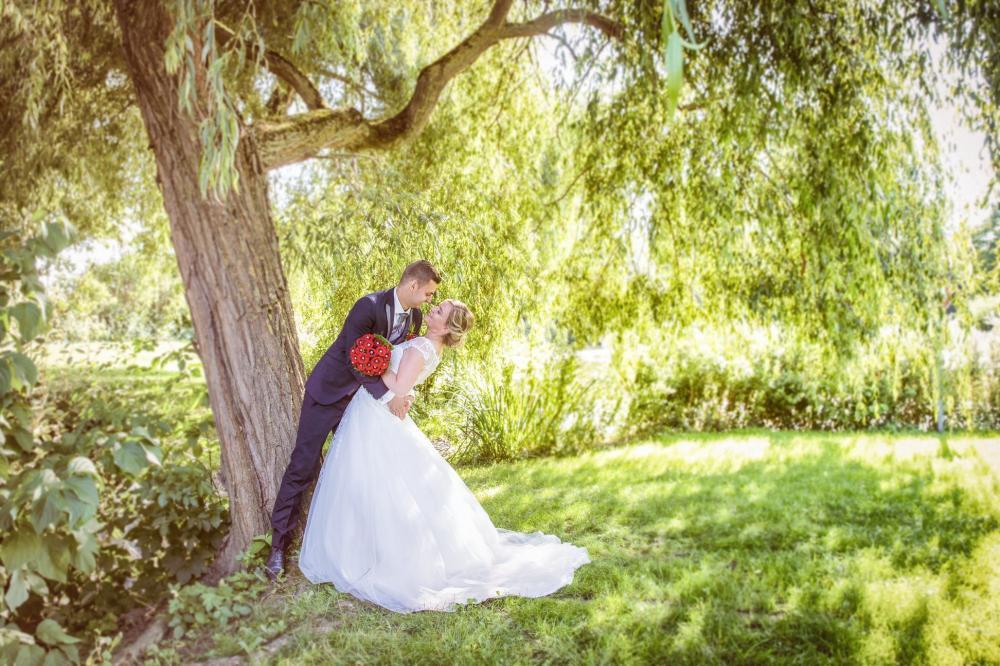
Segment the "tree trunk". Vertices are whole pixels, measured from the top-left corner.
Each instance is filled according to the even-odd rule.
[[[198,186],[199,161],[202,151],[196,119],[178,110],[179,79],[167,74],[164,62],[165,42],[174,22],[159,2],[116,1],[116,12],[122,32],[125,58],[157,166],[159,184],[171,226],[171,234],[205,372],[210,401],[221,446],[222,468],[229,497],[232,529],[220,562],[223,572],[235,569],[235,558],[256,535],[269,531],[269,517],[293,444],[304,385],[304,371],[299,350],[292,309],[267,196],[267,180],[252,137],[243,132],[236,160],[240,191],[231,191],[224,202],[204,200]],[[204,81],[203,71],[195,80]]]

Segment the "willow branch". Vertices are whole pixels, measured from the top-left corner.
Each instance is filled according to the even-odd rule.
[[[313,82],[290,61],[275,51],[268,50],[264,51],[264,61],[268,70],[296,92],[310,110],[324,109],[328,107]],[[216,21],[216,29],[220,37],[220,44],[223,45],[235,39],[234,33],[220,22]],[[248,52],[252,57],[256,57],[258,50],[254,44],[247,44]]]
[[[614,39],[622,39],[623,26],[608,18],[587,10],[561,10],[546,13],[533,20],[522,23],[507,23],[506,18],[513,0],[496,0],[485,23],[445,54],[422,69],[417,78],[413,94],[407,104],[396,114],[378,121],[368,121],[354,108],[329,109],[323,108],[288,117],[276,122],[260,121],[254,129],[264,167],[269,169],[309,159],[325,149],[345,151],[378,150],[388,149],[416,137],[425,128],[445,86],[459,74],[469,68],[487,49],[503,40],[544,34],[557,26],[569,23],[579,23],[591,26]]]
[[[352,88],[363,95],[367,95],[377,100],[381,99],[380,95],[361,84],[346,76],[329,69],[323,69],[318,72],[327,77],[338,81],[347,86]]]

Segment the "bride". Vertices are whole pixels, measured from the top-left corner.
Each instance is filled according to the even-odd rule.
[[[300,571],[313,583],[332,582],[338,590],[401,613],[423,610],[453,611],[456,604],[510,595],[537,597],[547,595],[570,583],[575,569],[590,561],[586,550],[540,532],[526,534],[496,528],[469,489],[408,416],[401,420],[363,389],[356,392],[335,434],[313,495],[299,559]],[[394,346],[389,369],[382,378],[392,392],[401,396],[426,379],[439,364],[443,347],[458,345],[473,324],[473,315],[461,301],[446,300],[430,310],[426,318],[427,334]]]

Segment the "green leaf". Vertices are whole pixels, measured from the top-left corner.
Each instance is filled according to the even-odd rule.
[[[64,222],[48,222],[45,227],[46,231],[44,241],[53,254],[56,254],[66,247],[70,242],[73,230],[72,226],[68,223]]]
[[[5,601],[9,609],[13,611],[26,601],[29,596],[23,569],[17,569],[12,574],[5,597]]]
[[[140,443],[133,441],[126,441],[116,448],[113,454],[115,464],[125,473],[132,476],[137,475],[143,471],[148,465],[147,453],[145,447]]]
[[[95,538],[91,535],[87,535],[83,542],[78,544],[72,556],[72,564],[84,573],[90,573],[96,568],[96,561],[95,556],[98,550],[98,544]],[[79,532],[74,533],[79,539]]]
[[[42,498],[47,494],[54,491],[61,486],[61,482],[58,476],[50,469],[46,468],[42,468],[31,472],[18,492],[24,496],[28,497],[32,502],[36,502]]]
[[[27,571],[25,573],[25,579],[30,590],[41,596],[48,595],[49,593],[49,589],[44,579],[33,572]]]
[[[43,664],[46,653],[44,649],[37,645],[21,645],[14,662],[14,666],[33,666]]]
[[[11,390],[12,386],[12,378],[10,366],[6,358],[0,358],[0,395],[5,394]]]
[[[9,407],[10,411],[14,418],[13,422],[19,425],[26,430],[30,430],[34,421],[33,413],[28,407],[26,403],[14,403]]]
[[[71,555],[69,546],[62,538],[48,535],[43,538],[43,557],[33,564],[34,569],[43,576],[51,580],[66,582],[68,569],[70,563]]]
[[[42,311],[38,304],[30,301],[26,301],[17,304],[9,310],[10,314],[18,321],[19,331],[21,337],[25,342],[33,339],[39,334],[42,322]]]
[[[21,428],[16,428],[13,433],[15,440],[22,450],[26,452],[31,452],[35,447],[36,443],[32,434]]]
[[[661,43],[665,49],[670,34],[674,33],[676,31],[673,18],[672,0],[664,0],[663,5],[663,10],[661,20]]]
[[[41,500],[34,504],[29,516],[29,520],[37,533],[42,534],[47,528],[58,520],[61,512],[61,508],[65,508],[66,504],[62,499],[62,493],[58,491],[54,491],[49,493]]]
[[[669,35],[666,48],[666,63],[667,69],[666,94],[668,101],[668,111],[672,114],[676,108],[683,81],[683,49],[680,34],[675,31]]]
[[[77,643],[81,640],[67,634],[58,623],[51,619],[45,619],[36,627],[35,636],[44,643],[53,647],[62,644],[68,644]]]
[[[704,42],[700,44],[696,43],[694,33],[687,10],[685,0],[674,0],[676,8],[676,15],[687,34],[690,41],[684,41],[685,45],[693,49],[699,49],[704,46]]]
[[[38,371],[34,363],[26,356],[18,352],[10,352],[8,357],[12,364],[14,372],[15,388],[19,388],[23,385],[29,386],[33,386],[37,380]]]
[[[699,50],[705,46],[705,42],[700,43],[700,44],[687,41],[682,38],[681,42],[684,48],[691,50]]]
[[[90,459],[82,456],[77,456],[72,459],[67,466],[67,470],[70,474],[77,475],[88,475],[97,477],[98,473],[95,465]]]
[[[29,563],[35,563],[43,559],[49,559],[42,541],[38,535],[28,530],[22,530],[5,539],[0,546],[0,558],[8,570],[16,570]]]
[[[98,492],[93,478],[76,476],[65,479],[63,482],[64,487],[70,490],[83,502],[92,508],[96,508],[98,504]]]
[[[47,653],[42,666],[72,666],[72,664],[79,662],[79,657],[74,646],[67,645],[59,646],[59,650],[51,650]],[[68,655],[74,655],[73,657]]]
[[[79,500],[71,494],[64,495],[65,509],[68,513],[70,526],[74,526],[85,520],[93,516],[96,510],[95,506],[89,505]]]
[[[151,445],[152,446],[143,445],[145,452],[147,461],[150,465],[158,467],[162,466],[162,451],[159,446]]]

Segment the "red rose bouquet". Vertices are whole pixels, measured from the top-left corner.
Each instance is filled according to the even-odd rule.
[[[362,374],[373,377],[382,375],[388,369],[391,352],[393,346],[387,339],[380,335],[368,333],[360,337],[356,340],[349,353],[350,360],[353,367]]]

